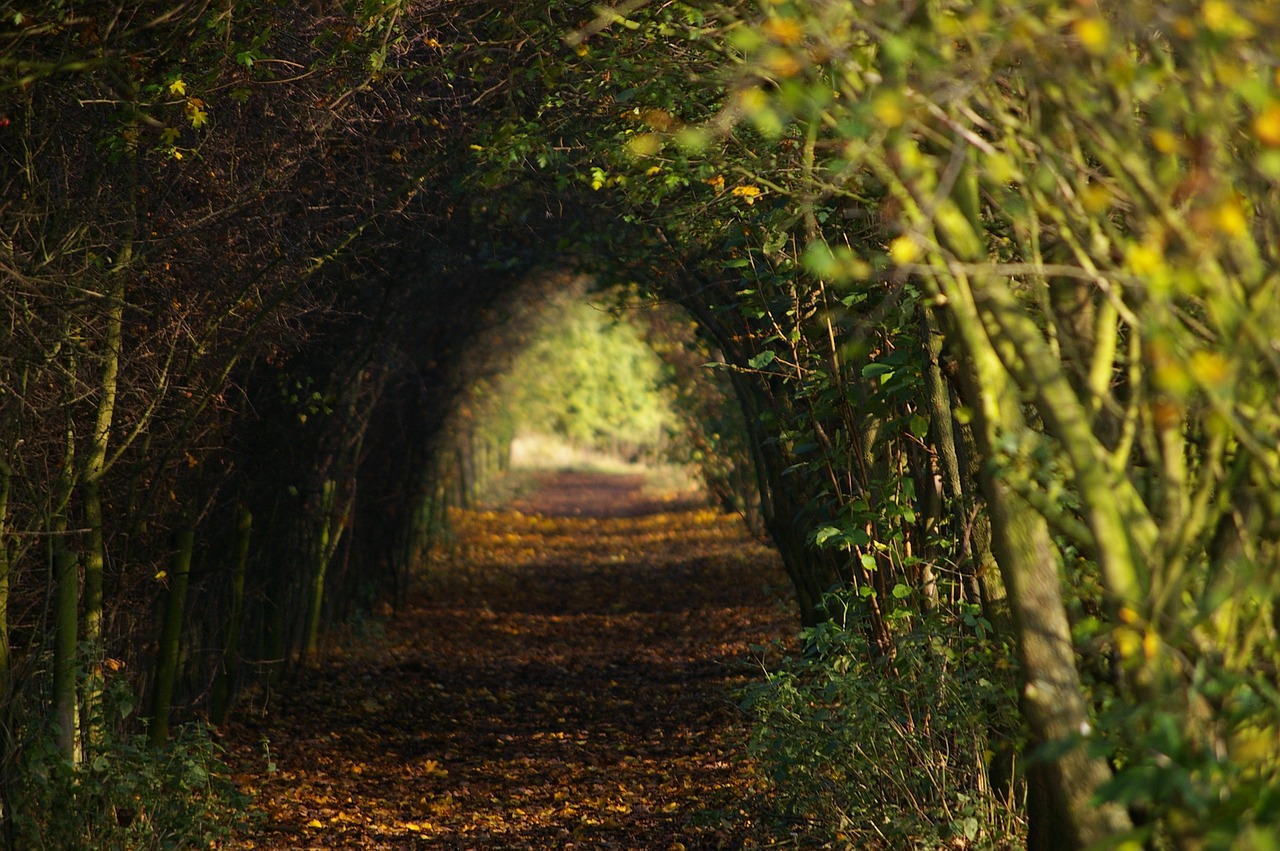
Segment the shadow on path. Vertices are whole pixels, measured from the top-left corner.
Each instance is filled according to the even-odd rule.
[[[227,731],[229,746],[268,816],[266,827],[242,847],[400,849],[673,849],[766,847],[776,841],[754,811],[758,787],[743,759],[746,728],[733,703],[734,692],[753,675],[750,647],[793,632],[791,609],[777,599],[782,572],[770,550],[747,538],[738,521],[705,510],[641,511],[651,499],[624,482],[579,479],[570,490],[533,492],[523,507],[548,513],[468,512],[455,515],[456,552],[437,561],[412,600],[384,623],[381,637],[333,649],[262,716],[249,718]],[[260,740],[266,736],[278,771],[265,775]]]

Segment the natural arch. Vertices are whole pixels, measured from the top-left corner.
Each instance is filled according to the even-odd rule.
[[[1277,509],[1276,210],[1280,109],[1270,54],[1280,23],[1264,4],[946,3],[629,4],[599,12],[570,4],[384,2],[279,4],[148,2],[32,5],[0,21],[0,332],[0,694],[4,694],[4,813],[22,810],[24,755],[49,753],[71,796],[141,698],[152,744],[164,745],[171,715],[229,711],[243,667],[268,684],[309,659],[326,618],[403,589],[416,549],[436,524],[451,410],[474,379],[485,335],[519,314],[522,289],[550,269],[570,269],[683,306],[743,412],[760,516],[791,578],[810,649],[796,676],[833,685],[794,703],[844,720],[824,729],[808,805],[841,826],[860,800],[868,816],[926,810],[904,833],[970,841],[1028,818],[1031,847],[1073,849],[1109,840],[1195,847],[1222,833],[1246,843],[1274,833],[1275,731]],[[840,734],[938,733],[899,783],[846,783],[877,766]],[[901,706],[908,721],[859,729],[847,707]],[[963,781],[937,789],[929,769],[964,740]],[[986,752],[1037,756],[1020,809],[1021,776]],[[955,820],[970,793],[1006,804]]]

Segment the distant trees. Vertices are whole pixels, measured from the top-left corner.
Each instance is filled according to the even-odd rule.
[[[528,429],[558,436],[575,443],[624,456],[645,452],[653,456],[662,446],[671,415],[659,390],[661,364],[631,324],[609,317],[607,304],[594,305],[584,300],[561,299],[550,305],[529,345],[519,353],[494,389],[497,396]]]

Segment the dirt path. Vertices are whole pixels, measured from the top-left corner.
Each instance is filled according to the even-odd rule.
[[[384,624],[385,635],[345,654],[333,653],[262,717],[250,717],[228,731],[229,749],[258,793],[269,820],[243,847],[278,849],[642,849],[749,848],[775,844],[752,805],[757,788],[742,758],[745,730],[731,695],[752,673],[749,646],[788,633],[791,612],[776,599],[781,572],[770,552],[746,538],[738,522],[703,509],[644,513],[657,507],[635,482],[577,477],[547,480],[522,506],[563,516],[489,512],[459,514],[456,553],[436,567],[413,600]],[[262,737],[267,738],[277,771],[265,773]]]

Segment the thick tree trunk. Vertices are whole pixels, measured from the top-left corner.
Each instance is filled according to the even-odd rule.
[[[1002,438],[1017,439],[1026,432],[1020,395],[998,353],[996,342],[988,337],[964,278],[943,280],[954,329],[967,354],[970,368],[960,371],[971,383],[964,389],[974,400],[975,436],[980,454],[989,461],[980,468],[979,483],[988,505],[992,529],[992,548],[1007,593],[1017,645],[1023,689],[1021,707],[1034,744],[1068,745],[1064,753],[1040,759],[1029,775],[1029,851],[1074,851],[1093,845],[1132,827],[1126,811],[1116,804],[1097,806],[1093,799],[1097,788],[1110,777],[1110,769],[1102,759],[1089,756],[1082,744],[1068,744],[1091,732],[1062,593],[1059,559],[1045,519],[998,477],[990,461],[999,458]]]
[[[758,391],[743,377],[733,373],[732,383],[741,406],[746,424],[747,438],[756,471],[763,523],[778,550],[796,595],[802,626],[812,626],[826,618],[821,600],[834,582],[834,577],[822,576],[818,566],[814,562],[812,550],[796,528],[796,519],[800,506],[793,504],[793,491],[782,479],[787,460],[779,457],[779,448],[764,427],[764,407]]]

